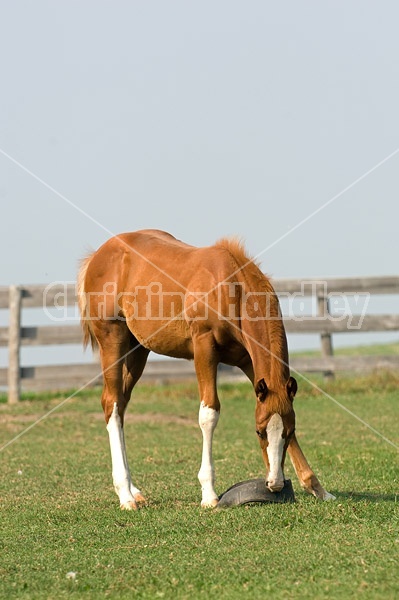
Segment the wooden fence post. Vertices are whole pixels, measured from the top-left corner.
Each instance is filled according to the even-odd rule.
[[[21,327],[21,307],[22,291],[20,287],[13,285],[9,287],[9,316],[8,347],[9,358],[8,367],[8,401],[10,404],[17,403],[20,398],[20,349]]]
[[[318,307],[318,316],[327,319],[330,313],[328,294],[327,296],[325,288],[322,294],[319,290],[317,297]],[[324,332],[326,333],[321,333],[321,353],[323,358],[329,357],[333,356],[332,334]],[[325,379],[334,379],[334,372],[329,370],[323,373]]]

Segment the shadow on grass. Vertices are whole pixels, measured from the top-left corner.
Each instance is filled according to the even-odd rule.
[[[335,495],[337,500],[350,500],[355,502],[368,501],[373,503],[384,502],[399,502],[399,494],[382,494],[367,492],[361,492],[353,491],[343,492],[335,490],[331,492]]]

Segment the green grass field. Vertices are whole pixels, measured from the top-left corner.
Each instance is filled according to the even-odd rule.
[[[166,387],[138,386],[130,406],[126,429],[127,446],[135,483],[148,497],[148,507],[132,514],[120,511],[111,480],[108,440],[99,403],[100,390],[85,392],[66,403],[1,452],[0,598],[182,598],[349,598],[392,599],[399,596],[398,560],[399,556],[398,451],[312,387],[302,381],[296,401],[298,439],[324,486],[338,497],[334,503],[323,503],[302,492],[288,461],[285,475],[293,480],[297,500],[296,504],[250,506],[224,510],[204,510],[199,507],[200,491],[197,476],[201,452],[201,437],[197,422],[198,401],[195,383]],[[237,481],[265,474],[254,428],[254,396],[249,384],[221,385],[222,414],[215,436],[214,453],[219,494]],[[382,373],[361,379],[346,379],[326,384],[318,380],[322,388],[391,441],[399,446],[398,400],[399,382],[396,376]],[[46,396],[26,399],[16,406],[0,405],[0,446],[13,438],[66,398]]]
[[[399,354],[399,342],[393,342],[389,343],[373,344],[367,345],[342,347],[334,348],[334,355],[339,356],[390,356],[394,355],[395,356]],[[304,350],[302,351],[292,352],[290,355],[312,357],[321,356],[321,350]]]

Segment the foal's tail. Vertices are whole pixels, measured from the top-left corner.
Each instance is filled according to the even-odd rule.
[[[93,351],[97,346],[97,342],[95,337],[91,328],[89,310],[88,312],[87,298],[85,286],[86,273],[94,252],[83,259],[80,264],[80,268],[78,273],[77,286],[78,305],[81,318],[81,324],[83,332],[83,344],[85,349],[90,341]]]

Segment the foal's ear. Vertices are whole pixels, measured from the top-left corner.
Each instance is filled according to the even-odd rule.
[[[290,377],[286,385],[287,391],[290,399],[292,402],[297,392],[298,387],[296,379],[292,377]]]
[[[264,402],[268,393],[268,388],[264,378],[261,378],[257,383],[255,388],[255,392],[258,399],[262,402]]]

